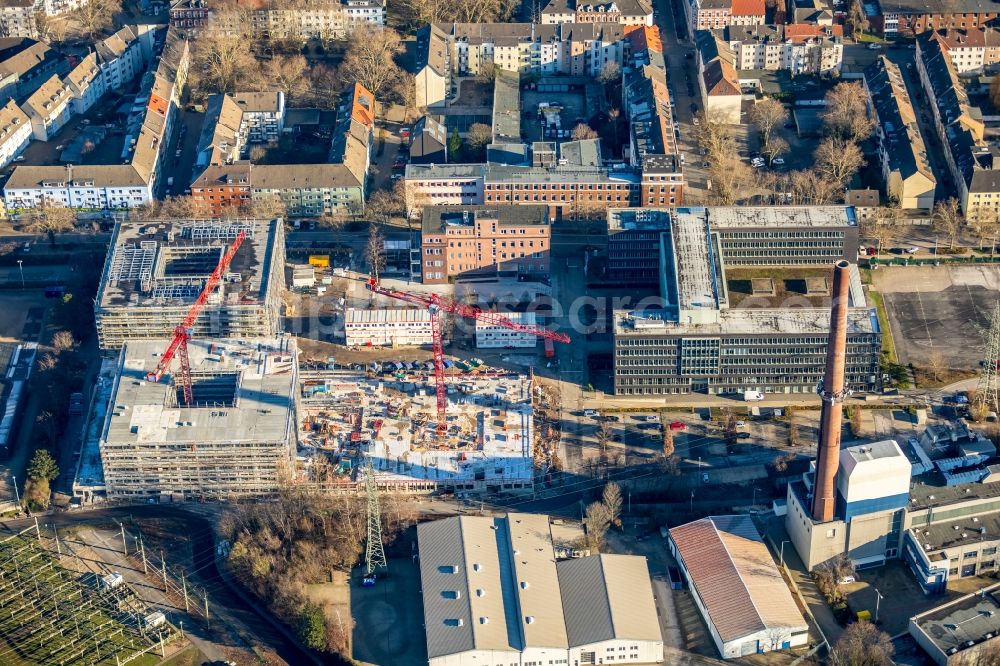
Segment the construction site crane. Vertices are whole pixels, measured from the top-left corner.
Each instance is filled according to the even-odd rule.
[[[180,357],[180,381],[185,406],[190,406],[193,402],[193,389],[188,352],[188,342],[192,336],[193,327],[212,292],[214,291],[238,250],[246,238],[246,231],[240,231],[207,280],[204,287],[191,307],[182,323],[174,329],[174,336],[154,370],[146,375],[147,381],[158,382],[168,370],[175,355]]]
[[[437,435],[442,436],[447,431],[446,414],[446,390],[444,372],[444,359],[442,335],[439,312],[443,311],[459,316],[535,336],[547,340],[564,343],[570,343],[569,336],[540,327],[518,323],[496,312],[485,311],[475,306],[466,305],[434,294],[427,295],[404,292],[384,287],[373,276],[368,279],[367,287],[373,293],[425,307],[430,311],[437,414]]]

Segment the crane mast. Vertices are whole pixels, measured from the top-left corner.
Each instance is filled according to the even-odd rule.
[[[547,340],[569,344],[570,339],[567,335],[540,327],[518,323],[498,313],[487,311],[433,294],[427,295],[404,292],[382,286],[373,275],[367,282],[367,287],[371,292],[398,300],[425,307],[429,310],[431,318],[432,341],[437,413],[437,434],[442,437],[447,429],[445,410],[447,402],[444,369],[444,358],[440,314],[444,312],[535,336]]]

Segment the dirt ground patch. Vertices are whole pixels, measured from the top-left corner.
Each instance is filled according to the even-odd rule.
[[[46,307],[52,301],[46,300],[40,290],[32,290],[27,292],[15,291],[0,291],[0,341],[8,341],[17,342],[36,339],[41,329],[41,323]]]

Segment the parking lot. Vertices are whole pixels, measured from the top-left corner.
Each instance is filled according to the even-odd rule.
[[[956,370],[975,370],[984,356],[983,333],[988,328],[991,310],[1000,293],[1000,269],[992,266],[939,266],[883,268],[873,273],[874,287],[883,294],[899,362],[919,367],[926,364],[930,354],[941,354],[947,367]]]
[[[575,92],[539,92],[535,90],[522,90],[522,134],[530,142],[555,139],[543,136],[542,119],[537,113],[539,103],[544,103],[561,106],[560,117],[561,129],[571,131],[578,123],[586,123],[591,115],[585,105],[585,96],[583,91]]]

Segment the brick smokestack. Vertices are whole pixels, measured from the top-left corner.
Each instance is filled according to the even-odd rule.
[[[845,385],[846,347],[850,266],[849,262],[842,260],[835,264],[833,282],[831,316],[824,378],[818,392],[822,400],[822,405],[812,511],[813,519],[819,522],[828,522],[834,519],[836,474],[838,470],[843,414],[843,402],[847,393]]]

